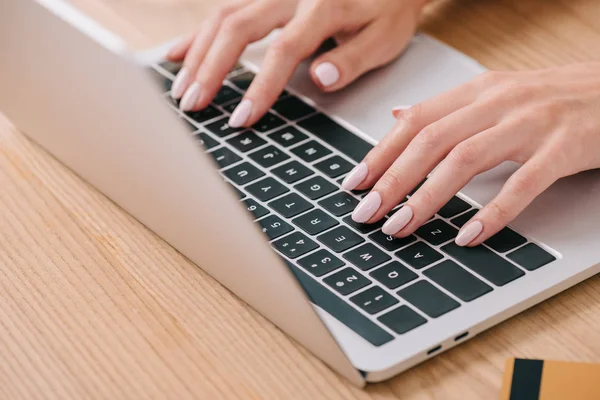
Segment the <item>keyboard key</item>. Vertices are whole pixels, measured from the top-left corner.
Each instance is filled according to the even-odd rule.
[[[393,340],[393,336],[371,321],[356,309],[305,273],[299,268],[291,263],[286,261],[287,264],[305,290],[312,302],[320,307],[342,323],[375,346],[380,346]]]
[[[230,114],[232,114],[238,106],[240,103],[240,101],[235,101],[233,102],[232,102],[222,106],[222,108]]]
[[[371,276],[389,289],[395,289],[418,278],[417,274],[397,261],[394,261],[370,273]]]
[[[533,271],[556,260],[554,256],[544,250],[535,244],[531,243],[507,255],[508,258],[529,271]]]
[[[385,249],[389,251],[395,251],[410,244],[414,242],[418,239],[413,235],[403,238],[397,238],[385,234],[381,231],[377,231],[369,236],[370,239]]]
[[[312,107],[308,105],[301,100],[293,96],[289,96],[279,101],[272,107],[275,111],[290,121],[294,121],[305,117],[317,111]]]
[[[479,210],[475,209],[470,211],[469,211],[451,220],[451,223],[460,228],[462,228]]]
[[[241,131],[246,128],[233,128],[229,126],[228,121],[229,117],[225,117],[220,119],[205,126],[206,129],[213,133],[217,136],[222,138]]]
[[[367,271],[392,259],[389,255],[380,250],[374,245],[370,243],[367,243],[359,247],[344,254],[344,258],[363,271]]]
[[[318,240],[335,252],[340,253],[345,251],[365,241],[365,239],[355,233],[345,226],[341,226],[317,237]]]
[[[305,161],[309,163],[326,156],[332,153],[331,151],[323,146],[317,142],[313,140],[299,146],[293,149],[292,152],[300,158]]]
[[[259,137],[254,133],[250,131],[246,131],[226,141],[228,143],[237,149],[242,152],[247,152],[252,150],[265,144],[266,142],[265,140]]]
[[[187,129],[191,132],[195,132],[199,130],[199,128],[193,123],[187,119],[182,117],[180,117],[183,122],[185,123]]]
[[[206,133],[202,132],[198,134],[195,137],[201,145],[203,145],[206,150],[209,150],[219,145],[219,142],[211,137]]]
[[[440,219],[436,219],[420,227],[416,232],[417,235],[429,243],[433,245],[439,245],[448,241],[455,238],[458,234],[458,230],[447,223]]]
[[[381,228],[385,222],[385,218],[375,223],[371,224],[358,223],[352,220],[351,216],[347,216],[342,220],[347,224],[360,233],[367,234],[372,232]]]
[[[262,171],[258,170],[257,168],[246,162],[243,163],[224,171],[225,176],[237,185],[242,186],[255,180],[265,175]]]
[[[244,201],[248,211],[252,213],[256,219],[260,218],[268,214],[269,212],[266,208],[257,203],[254,199],[249,198],[245,200]]]
[[[360,274],[352,268],[346,268],[324,279],[324,282],[342,295],[347,295],[369,285],[371,281]]]
[[[317,209],[294,219],[292,222],[310,235],[316,235],[339,224],[339,222],[320,209]]]
[[[504,253],[516,248],[522,245],[527,242],[527,239],[508,227],[505,227],[500,231],[496,234],[484,242],[487,245],[497,252]]]
[[[241,74],[240,74],[229,79],[230,82],[243,91],[246,91],[249,87],[253,80],[255,76],[255,74],[251,72],[245,72]]]
[[[286,218],[291,218],[315,207],[296,193],[291,193],[283,197],[273,201],[268,204],[270,207]]]
[[[185,115],[197,122],[202,124],[203,123],[221,116],[224,114],[214,107],[209,105],[209,106],[199,111],[190,112],[186,112]]]
[[[346,193],[342,192],[339,192],[334,195],[320,201],[318,204],[337,217],[342,216],[354,210],[354,208],[360,203],[354,197]]]
[[[246,190],[252,195],[262,202],[266,202],[285,193],[289,192],[289,189],[284,186],[273,178],[267,176],[267,178],[252,184],[246,187]]]
[[[326,250],[322,249],[297,261],[300,266],[301,266],[313,275],[319,277],[338,269],[346,264],[341,260]]]
[[[264,133],[273,130],[282,126],[286,124],[286,122],[277,116],[269,112],[253,125],[253,129],[259,132]]]
[[[222,147],[217,149],[210,153],[209,153],[217,163],[220,169],[227,167],[243,159],[232,151],[225,147]]]
[[[265,168],[269,168],[282,162],[290,158],[287,154],[273,146],[268,146],[250,154],[249,157],[260,165]]]
[[[291,126],[287,126],[268,135],[268,137],[284,147],[289,147],[302,141],[308,138],[308,136],[297,129]]]
[[[307,167],[296,161],[292,161],[272,170],[271,172],[278,177],[282,179],[285,183],[291,184],[310,176],[315,173]]]
[[[346,129],[325,115],[319,113],[304,120],[298,123],[299,126],[314,134],[319,138],[340,151],[351,159],[357,162],[361,162],[373,146]]]
[[[263,233],[265,233],[269,240],[273,240],[286,234],[290,232],[294,229],[291,225],[282,220],[279,216],[274,215],[270,215],[262,219],[258,222],[262,229]]]
[[[479,246],[471,248],[461,247],[452,242],[442,247],[443,251],[477,274],[486,279],[495,285],[502,286],[524,275],[524,272],[509,262],[487,248],[483,246]]]
[[[333,184],[328,181],[324,178],[320,176],[316,176],[301,183],[295,186],[298,191],[305,195],[312,200],[316,200],[336,191],[337,187]]]
[[[403,334],[420,326],[426,323],[427,320],[407,306],[403,305],[389,312],[378,318],[379,321],[398,334]]]
[[[350,171],[355,166],[339,156],[334,156],[315,164],[315,167],[326,175],[331,178],[335,178],[344,174]]]
[[[398,295],[432,318],[437,318],[459,307],[460,304],[428,282],[421,280],[399,291]]]
[[[424,271],[424,275],[428,277],[433,281],[463,301],[469,302],[493,290],[491,287],[471,274],[451,260],[447,260]]]
[[[236,187],[232,184],[228,182],[227,183],[229,186],[236,194],[239,198],[240,200],[245,198],[246,196],[246,194],[242,192],[239,188]]]
[[[212,102],[218,105],[222,105],[231,101],[237,100],[241,99],[242,95],[237,91],[229,86],[223,85],[215,97]]]
[[[416,269],[420,269],[432,264],[444,258],[443,255],[435,250],[424,242],[418,242],[400,251],[395,254],[395,255]]]
[[[451,218],[471,208],[471,205],[458,197],[455,196],[439,210],[438,215],[444,218]]]
[[[314,241],[313,241],[300,232],[294,232],[283,238],[273,242],[273,246],[279,251],[291,259],[294,259],[303,255],[319,247]]]
[[[380,312],[398,303],[396,299],[377,286],[374,286],[350,298],[352,302],[361,308],[366,312],[372,315]]]

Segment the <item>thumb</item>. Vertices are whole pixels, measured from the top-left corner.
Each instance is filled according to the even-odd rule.
[[[404,39],[398,39],[398,32],[390,33],[397,30],[381,24],[374,24],[366,27],[351,38],[345,40],[336,48],[318,57],[312,64],[310,70],[311,77],[317,86],[327,92],[335,91],[343,88],[367,72],[387,64],[399,56],[408,43],[412,35],[412,31],[407,30]],[[390,37],[395,37],[391,41]]]

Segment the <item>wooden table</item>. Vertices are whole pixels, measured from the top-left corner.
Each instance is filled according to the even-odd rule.
[[[122,210],[20,134],[0,114],[0,399],[60,398],[85,399],[97,398],[176,399],[258,398],[455,399],[492,399],[498,396],[505,358],[516,356],[600,362],[600,278],[594,278],[514,318],[460,346],[385,383],[369,386],[365,391],[354,388]],[[600,58],[600,3],[596,0],[451,0],[434,3],[424,20],[422,29],[476,58],[489,68],[514,69],[545,67]],[[207,0],[71,0],[136,46],[148,45],[193,29],[208,9],[221,2]]]

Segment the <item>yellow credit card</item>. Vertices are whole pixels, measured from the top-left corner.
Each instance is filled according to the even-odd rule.
[[[508,359],[506,365],[500,400],[600,400],[600,364],[522,359]]]

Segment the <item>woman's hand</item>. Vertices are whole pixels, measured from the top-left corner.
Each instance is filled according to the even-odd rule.
[[[341,45],[318,58],[312,65],[310,71],[313,81],[324,91],[333,91],[341,89],[368,71],[388,63],[398,56],[407,45],[416,28],[421,10],[427,0],[237,0],[221,7],[203,25],[198,31],[172,49],[168,57],[172,62],[184,59],[183,66],[172,87],[172,96],[177,99],[181,98],[180,108],[185,111],[202,109],[208,105],[221,87],[223,79],[234,66],[247,45],[263,38],[276,28],[285,27],[269,49],[260,73],[256,77],[230,121],[232,127],[249,126],[258,121],[275,102],[300,62],[315,52],[326,39],[334,36]]]
[[[395,110],[398,124],[346,178],[343,185],[346,190],[374,188],[356,209],[352,217],[359,222],[376,222],[391,210],[440,163],[429,179],[383,227],[384,233],[404,238],[421,226],[476,175],[492,168],[509,159],[523,164],[506,183],[501,192],[463,227],[456,239],[458,246],[476,246],[495,234],[510,222],[543,191],[560,178],[586,170],[600,168],[600,63],[589,63],[548,70],[525,72],[489,72],[458,88],[406,110]]]

